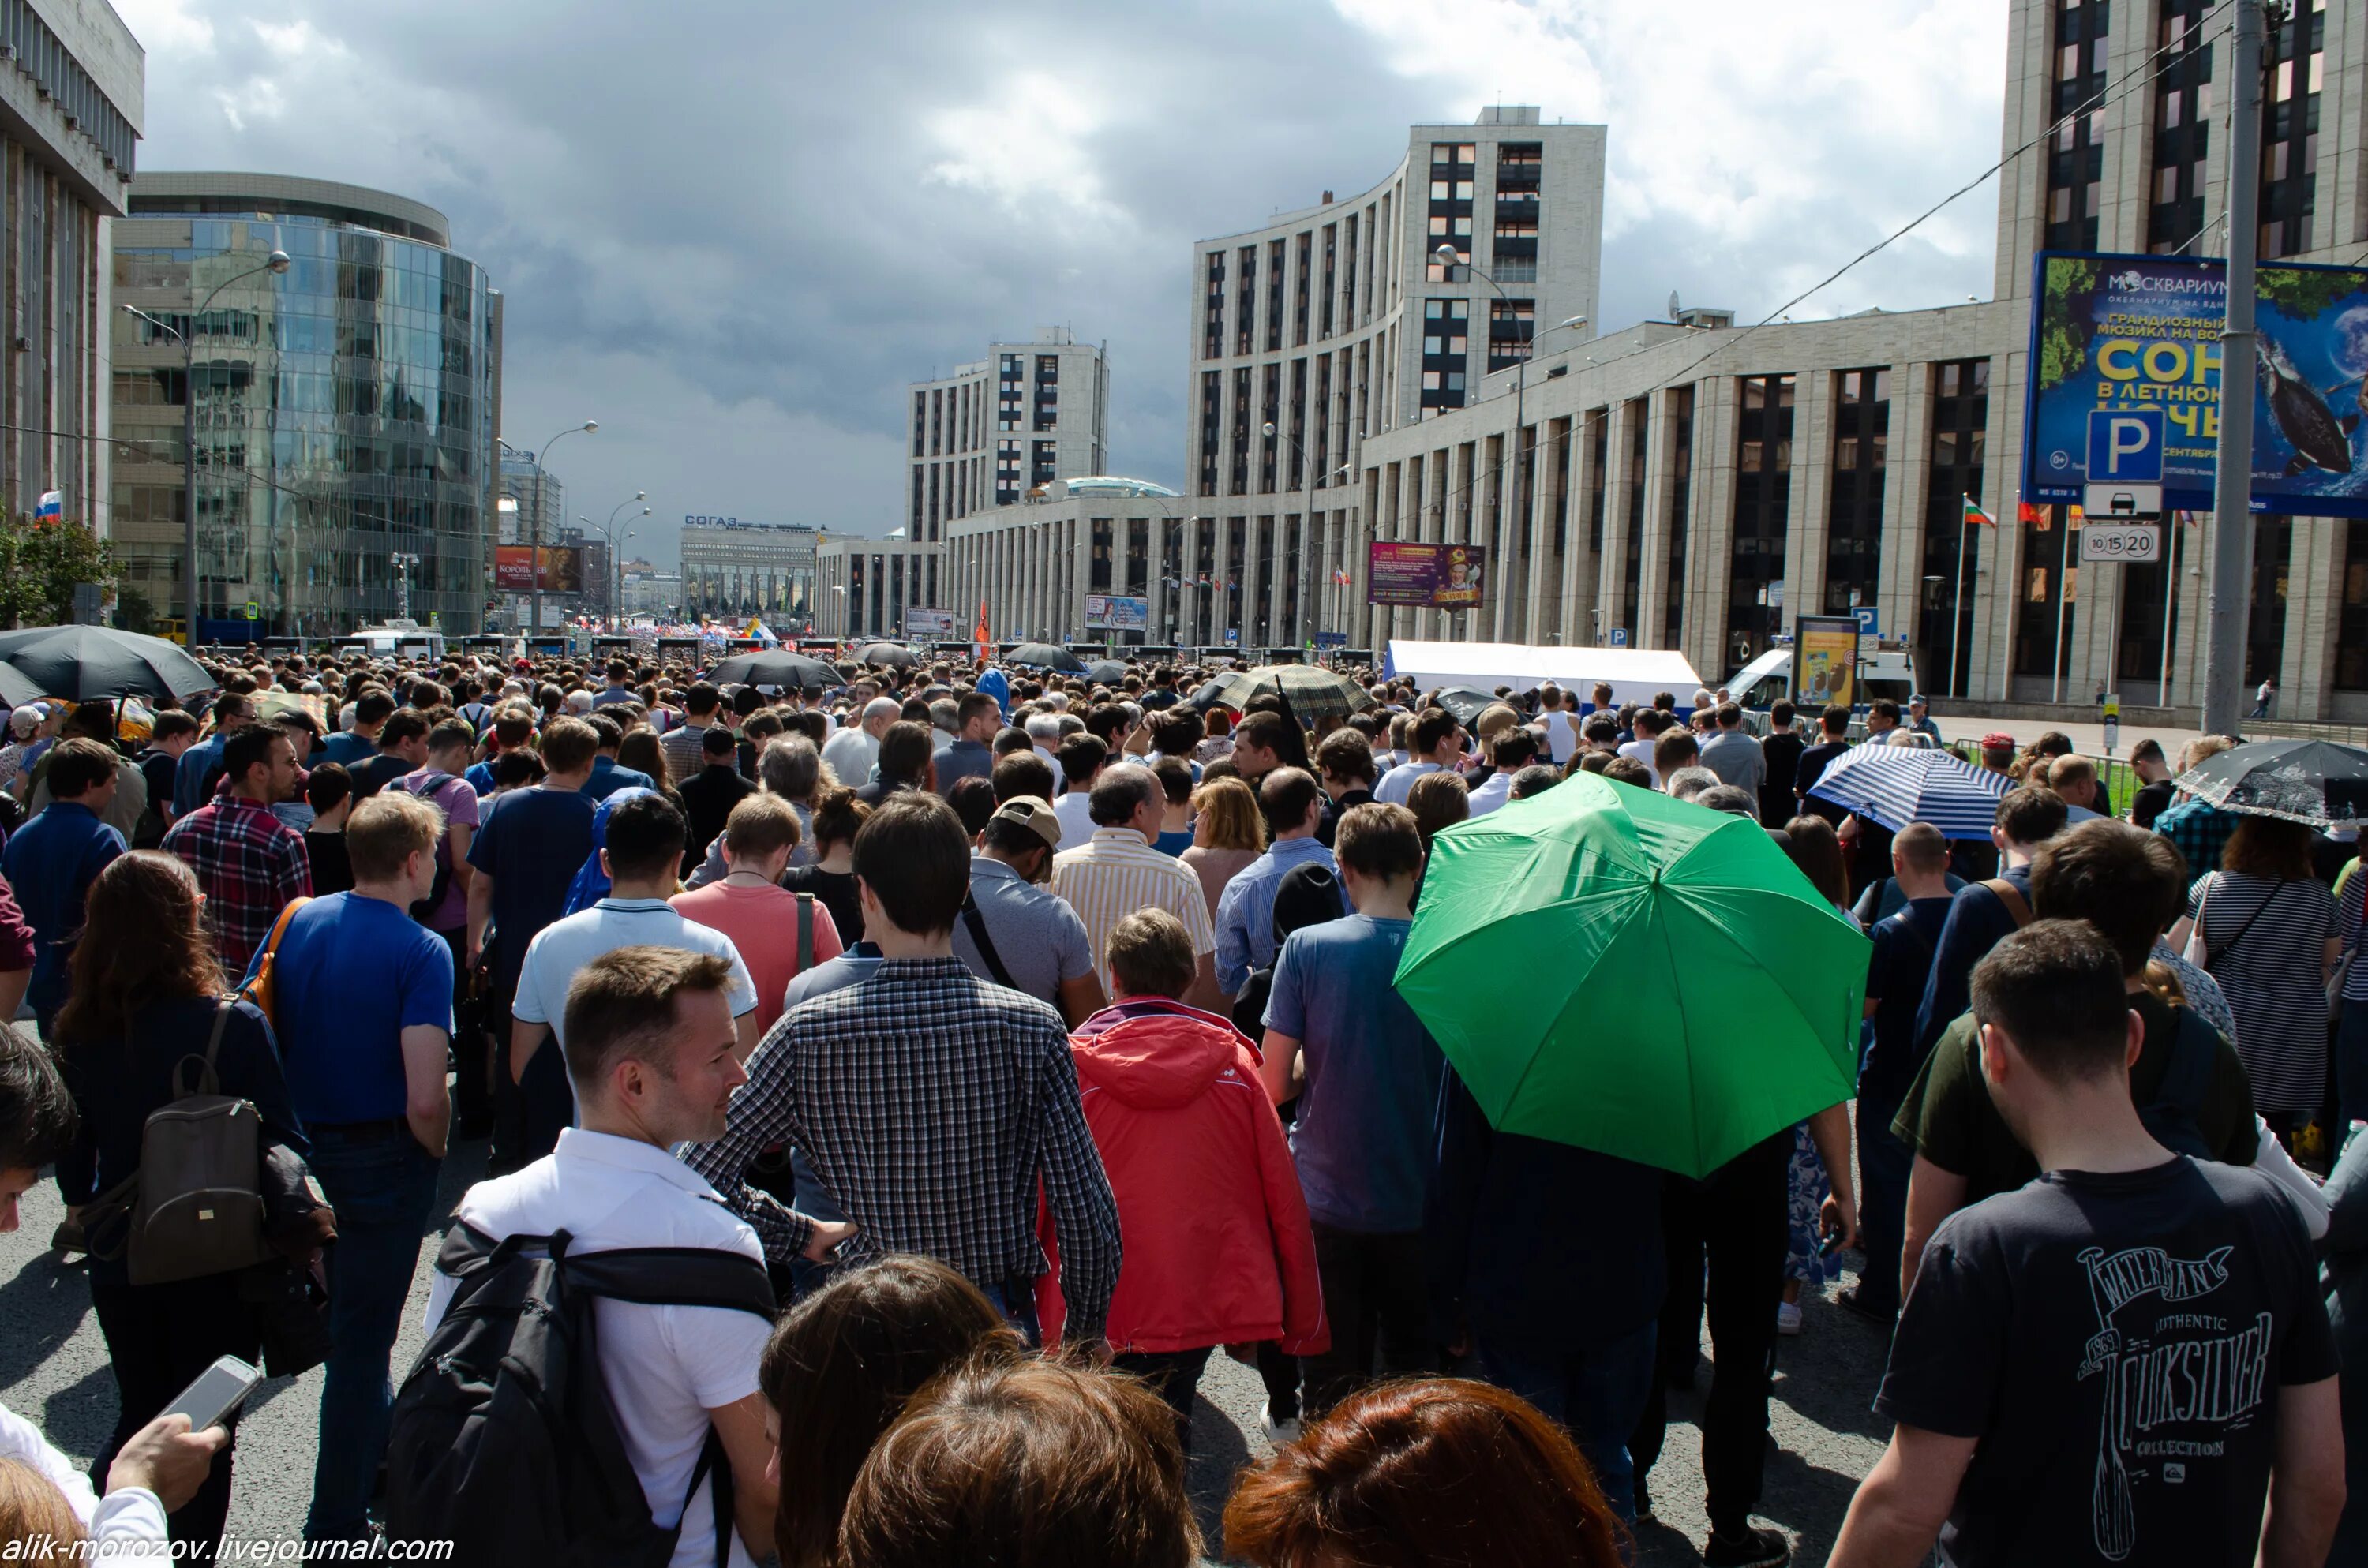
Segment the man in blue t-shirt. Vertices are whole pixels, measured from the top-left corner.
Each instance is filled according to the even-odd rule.
[[[493,1000],[490,1026],[497,1041],[509,1040],[511,1006],[528,944],[564,913],[568,888],[593,849],[593,824],[597,804],[582,789],[591,774],[598,739],[591,723],[564,716],[550,722],[541,742],[547,775],[535,788],[514,790],[494,799],[469,846],[468,961],[488,961]],[[495,1077],[495,1130],[490,1168],[504,1175],[527,1163],[525,1092],[505,1071]],[[539,1077],[560,1101],[568,1095],[563,1073],[551,1078],[553,1062]]]
[[[304,902],[289,915],[276,943],[258,952],[248,976],[272,958],[271,1010],[292,1103],[311,1142],[309,1165],[337,1217],[337,1244],[327,1252],[331,1344],[322,1397],[313,1501],[304,1529],[307,1540],[361,1540],[368,1533],[367,1506],[385,1449],[390,1419],[390,1357],[411,1284],[421,1236],[430,1222],[451,1112],[446,1079],[452,1021],[453,964],[447,944],[409,916],[409,907],[431,892],[443,819],[431,803],[391,790],[356,806],[343,834],[356,881],[352,891]]]
[[[1315,1234],[1333,1348],[1303,1361],[1311,1419],[1372,1376],[1375,1345],[1385,1374],[1413,1374],[1434,1370],[1423,1226],[1443,1058],[1434,1040],[1391,984],[1412,924],[1411,902],[1423,853],[1415,818],[1404,806],[1367,803],[1341,817],[1334,845],[1342,886],[1357,914],[1292,932],[1276,962],[1266,1014],[1261,1079],[1275,1103],[1299,1098],[1292,1145]]]
[[[1947,879],[1948,843],[1930,824],[1911,823],[1895,836],[1889,847],[1893,875],[1906,899],[1900,910],[1874,924],[1864,1010],[1868,1025],[1855,1106],[1865,1264],[1859,1287],[1839,1293],[1842,1306],[1887,1324],[1897,1312],[1899,1268],[1907,1194],[1915,1150],[1890,1130],[1902,1100],[1923,1061],[1916,1038],[1916,1017],[1952,904]]]

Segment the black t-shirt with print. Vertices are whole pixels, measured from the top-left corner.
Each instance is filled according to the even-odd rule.
[[[1978,1442],[1939,1544],[1953,1567],[2177,1562],[2188,1568],[2240,1568],[2254,1562],[2275,1443],[2280,1388],[2334,1376],[2339,1363],[2304,1223],[2292,1200],[2266,1176],[2177,1156],[2147,1170],[2125,1174],[2054,1173],[1952,1215],[1934,1233],[1903,1310],[1875,1410],[1900,1424]]]

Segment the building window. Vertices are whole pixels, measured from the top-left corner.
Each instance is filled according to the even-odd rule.
[[[1662,644],[1673,648],[1681,645],[1687,550],[1687,522],[1690,508],[1694,402],[1694,389],[1689,386],[1672,389],[1667,395],[1666,406],[1670,421],[1670,470],[1668,476],[1667,545]]]
[[[1890,372],[1885,368],[1841,371],[1837,377],[1834,425],[1834,459],[1828,508],[1823,613],[1840,615],[1876,602],[1884,490]]]
[[[1205,271],[1204,323],[1202,358],[1214,359],[1224,353],[1224,335],[1225,259],[1222,250],[1208,254]]]
[[[2338,609],[2337,645],[2333,686],[2340,690],[2368,691],[2368,520],[2355,519],[2346,522],[2346,544],[2341,593]]]
[[[1929,683],[1952,693],[1964,694],[1965,669],[1971,659],[1975,574],[1986,537],[1978,528],[1968,538],[1964,528],[1964,502],[1969,498],[1979,504],[1983,497],[1984,437],[1987,415],[1989,361],[1985,358],[1919,368],[1918,373],[1931,374],[1933,392],[1921,587],[1916,631],[1917,666]],[[1963,596],[1957,594],[1961,543],[1964,546]],[[1963,617],[1952,633],[1951,616],[1953,608]],[[1960,662],[1951,668],[1952,646]]]
[[[1767,649],[1784,623],[1783,587],[1790,493],[1790,457],[1795,390],[1793,375],[1743,378],[1737,385],[1737,473],[1736,477],[1726,633],[1728,662],[1739,666]]]
[[[2082,4],[2080,0],[2054,0],[2055,28],[2057,45],[2050,102],[2053,119],[2063,122],[2047,150],[2044,249],[2096,250],[2098,191],[2102,174],[2105,108],[2107,36],[2111,7],[2103,3]]]
[[[1626,472],[1625,520],[1626,537],[1621,626],[1630,631],[1632,642],[1643,642],[1640,609],[1641,574],[1645,541],[1645,497],[1647,491],[1651,404],[1649,398],[1637,398],[1627,403],[1631,447]]]
[[[2264,57],[2270,73],[2270,90],[2265,96],[2261,133],[2263,162],[2260,192],[2260,259],[2298,255],[2313,248],[2316,203],[2316,166],[2319,127],[2325,17],[2324,8],[2297,6],[2292,16],[2271,26]]]

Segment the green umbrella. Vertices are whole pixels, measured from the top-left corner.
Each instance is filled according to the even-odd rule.
[[[1700,1177],[1759,1141],[1851,1096],[1870,945],[1854,924],[1827,903],[1757,823],[1588,774],[1576,774],[1554,789],[1440,832],[1434,842],[1417,915],[1395,982],[1497,1129],[1576,1145]]]

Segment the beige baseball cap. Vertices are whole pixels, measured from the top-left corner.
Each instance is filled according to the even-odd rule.
[[[1040,836],[1050,849],[1058,850],[1063,835],[1061,824],[1053,808],[1041,797],[1017,796],[998,806],[992,820],[1007,821],[1023,826]]]

